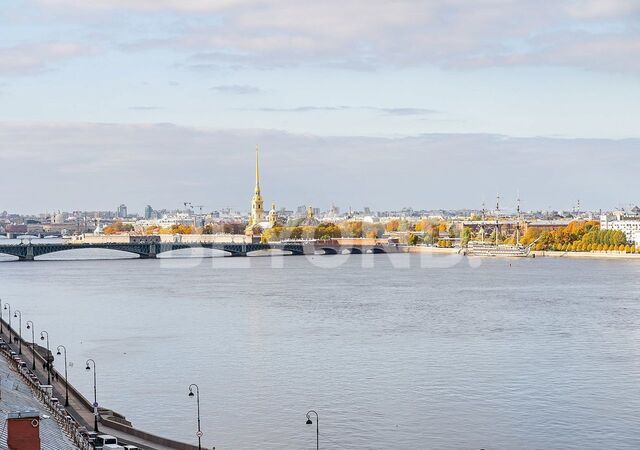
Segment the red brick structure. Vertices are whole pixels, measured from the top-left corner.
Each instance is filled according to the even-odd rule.
[[[40,431],[40,414],[36,411],[30,411],[26,412],[15,412],[9,413],[7,421],[7,444],[9,450],[41,450]]]

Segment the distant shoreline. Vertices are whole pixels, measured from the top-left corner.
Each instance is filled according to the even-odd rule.
[[[446,248],[423,246],[406,246],[407,253],[428,253],[451,254],[458,254],[461,249],[459,248]]]
[[[588,252],[576,252],[554,251],[532,251],[528,257],[532,257],[573,258],[602,259],[640,259],[640,254],[636,254],[619,252],[600,252],[596,251]],[[445,254],[458,254],[461,248],[445,248],[421,246],[410,246],[406,248],[408,253],[422,253]]]
[[[553,251],[532,251],[531,254],[537,257],[548,257],[561,258],[565,257],[570,258],[579,258],[602,259],[640,259],[640,254],[627,253],[621,252],[601,252],[597,251],[589,252],[575,252]]]

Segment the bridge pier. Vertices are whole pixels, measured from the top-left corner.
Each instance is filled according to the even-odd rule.
[[[29,244],[26,249],[26,253],[25,260],[28,261],[34,261],[34,255],[33,246],[30,244]]]

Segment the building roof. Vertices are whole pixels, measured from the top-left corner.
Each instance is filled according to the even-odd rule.
[[[23,411],[9,412],[7,416],[8,419],[35,418],[39,418],[40,416],[40,412],[35,410],[26,410],[28,411]]]
[[[55,419],[48,418],[51,414],[33,395],[31,390],[13,370],[9,367],[8,362],[4,357],[0,356],[0,377],[2,381],[2,396],[0,402],[0,422],[4,422],[10,417],[15,418],[20,417],[33,419],[41,416],[40,425],[41,450],[76,450],[77,448],[64,433]],[[7,440],[7,427],[0,427],[0,443],[6,444]],[[0,444],[0,448],[5,448]]]

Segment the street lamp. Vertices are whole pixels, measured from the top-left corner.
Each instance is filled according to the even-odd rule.
[[[200,409],[199,388],[197,384],[191,384],[188,389],[189,389],[189,398],[194,396],[193,390],[194,386],[196,391],[197,409],[197,418],[198,430],[196,434],[198,438],[198,449],[201,450],[201,438],[203,434],[201,430]]]
[[[12,317],[19,318],[19,350],[18,354],[20,355],[22,354],[21,347],[22,342],[21,333],[22,326],[21,325],[21,311],[19,310],[15,310],[14,315],[14,316]]]
[[[35,373],[36,368],[35,357],[36,353],[35,346],[35,328],[33,323],[30,319],[26,322],[27,324],[27,329],[31,329],[32,337],[32,371],[34,371]]]
[[[60,349],[64,349],[64,356],[65,376],[65,407],[69,407],[68,383],[67,364],[67,350],[65,346],[60,344],[57,348],[57,355],[61,355],[61,353]]]
[[[97,400],[96,377],[96,362],[92,359],[88,359],[86,362],[86,370],[90,372],[91,368],[90,363],[94,364],[93,365],[94,390],[94,405],[93,403],[94,411],[94,430],[97,434],[98,430],[98,404]]]
[[[307,420],[306,423],[308,425],[312,425],[313,423],[312,418],[311,420],[310,414],[315,414],[316,418],[316,446],[317,450],[319,450],[319,418],[318,414],[315,410],[311,410],[306,413]]]
[[[8,308],[8,314],[9,322],[8,320],[9,330],[9,340],[10,344],[12,341],[12,337],[11,320],[11,306],[9,303],[5,303],[4,306],[4,310],[7,310]]]
[[[2,311],[0,308],[0,335],[4,334],[3,333],[3,320]],[[2,301],[1,297],[0,300],[0,306],[2,302]]]
[[[47,331],[42,331],[41,334],[40,338],[41,340],[45,340],[45,336],[46,334],[47,352],[46,358],[47,364],[46,362],[47,372],[47,384],[51,386],[51,373],[50,369],[51,363],[50,358],[49,339],[49,335]]]

